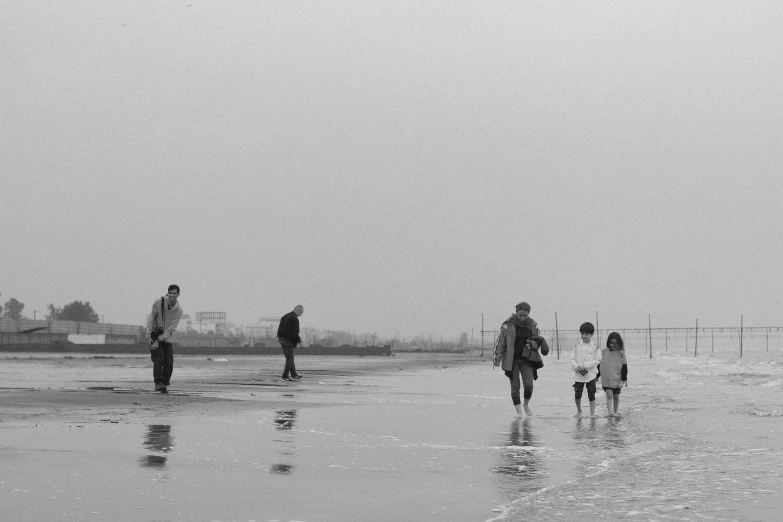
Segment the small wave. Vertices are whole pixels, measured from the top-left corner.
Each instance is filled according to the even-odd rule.
[[[524,446],[510,445],[506,449],[515,451],[528,452],[538,452],[547,451],[548,449],[547,447],[531,446]]]
[[[660,378],[664,378],[671,381],[680,381],[685,379],[687,377],[682,374],[672,371],[658,371],[660,372],[655,372],[655,376]]]
[[[729,372],[727,376],[735,378],[737,377],[758,378],[764,378],[770,375],[762,373],[746,372]]]
[[[777,410],[767,411],[757,410],[753,410],[750,415],[758,417],[779,417],[783,416],[783,412]]]

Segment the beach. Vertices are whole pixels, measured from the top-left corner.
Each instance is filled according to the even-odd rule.
[[[302,353],[296,363],[304,378],[298,382],[281,382],[282,356],[177,357],[169,394],[153,393],[149,358],[133,356],[6,354],[0,355],[0,500],[8,520],[232,520],[255,521],[400,520],[561,520],[580,514],[607,520],[774,520],[783,503],[779,486],[783,467],[783,369],[778,352],[694,356],[663,354],[651,360],[641,353],[629,352],[629,387],[623,390],[619,418],[576,419],[567,358],[546,357],[531,403],[535,416],[517,420],[509,396],[508,381],[486,353],[483,359],[477,354],[397,354],[393,357],[327,357]],[[603,394],[599,393],[597,413],[605,413]]]

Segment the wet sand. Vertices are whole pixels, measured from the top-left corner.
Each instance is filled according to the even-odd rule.
[[[110,410],[127,421],[145,421],[158,416],[220,414],[233,411],[280,408],[290,403],[290,391],[299,395],[297,404],[325,405],[331,402],[325,396],[334,391],[334,386],[343,386],[356,378],[376,373],[404,371],[446,363],[453,364],[465,360],[475,361],[476,357],[453,355],[374,357],[338,357],[298,356],[296,365],[305,377],[299,382],[283,382],[280,377],[283,364],[282,357],[218,356],[175,356],[175,368],[168,394],[153,392],[152,365],[149,358],[136,355],[97,356],[86,354],[6,354],[0,354],[0,401],[3,405],[2,422],[50,421],[91,422],[104,420],[101,411]]]
[[[507,378],[479,356],[404,354],[393,357],[321,357],[304,354],[296,359],[303,381],[281,382],[282,357],[177,357],[170,394],[153,393],[150,359],[135,356],[98,358],[90,356],[0,355],[0,503],[7,520],[243,520],[247,521],[416,520],[563,520],[577,513],[596,519],[773,520],[782,507],[783,449],[778,435],[783,427],[783,367],[779,353],[690,357],[663,355],[650,360],[641,353],[630,352],[630,386],[622,392],[621,418],[574,419],[572,376],[567,360],[548,357],[533,394],[533,418],[514,419]],[[599,393],[598,413],[606,411]]]
[[[409,517],[453,520],[462,506],[450,501],[462,487],[443,472],[430,437],[409,436],[418,429],[405,415],[424,416],[412,403],[425,407],[412,393],[391,413],[383,407],[385,388],[402,375],[415,378],[417,371],[475,364],[477,356],[404,354],[394,357],[298,357],[297,366],[304,379],[293,383],[280,380],[283,357],[178,357],[168,394],[152,392],[151,363],[142,357],[52,356],[48,354],[8,354],[0,359],[0,404],[0,500],[12,520],[347,520],[396,520]],[[494,500],[487,497],[468,519],[484,519]]]

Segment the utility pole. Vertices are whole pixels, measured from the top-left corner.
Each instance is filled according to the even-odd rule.
[[[555,313],[556,336],[557,357],[558,361],[560,358],[559,334],[558,323],[557,313]]]
[[[481,317],[481,335],[482,339],[481,354],[482,359],[484,355],[484,315],[482,312]]]

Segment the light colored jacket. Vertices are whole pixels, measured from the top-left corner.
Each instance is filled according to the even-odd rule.
[[[597,372],[597,368],[601,361],[601,351],[592,341],[588,343],[580,342],[574,346],[572,358],[570,359],[571,366],[574,371],[574,382],[588,382],[596,378]],[[582,375],[575,370],[579,365],[588,370],[587,375]]]
[[[167,299],[163,299],[163,301],[159,298],[153,303],[151,312],[147,319],[146,330],[146,335],[149,340],[151,332],[154,327],[161,327],[165,330],[158,338],[159,342],[173,343],[176,330],[183,312],[178,301],[173,309],[168,309]]]
[[[624,350],[615,350],[613,351],[608,348],[603,348],[601,351],[602,356],[601,365],[601,386],[609,388],[618,388],[622,387],[627,379],[627,358]]]

